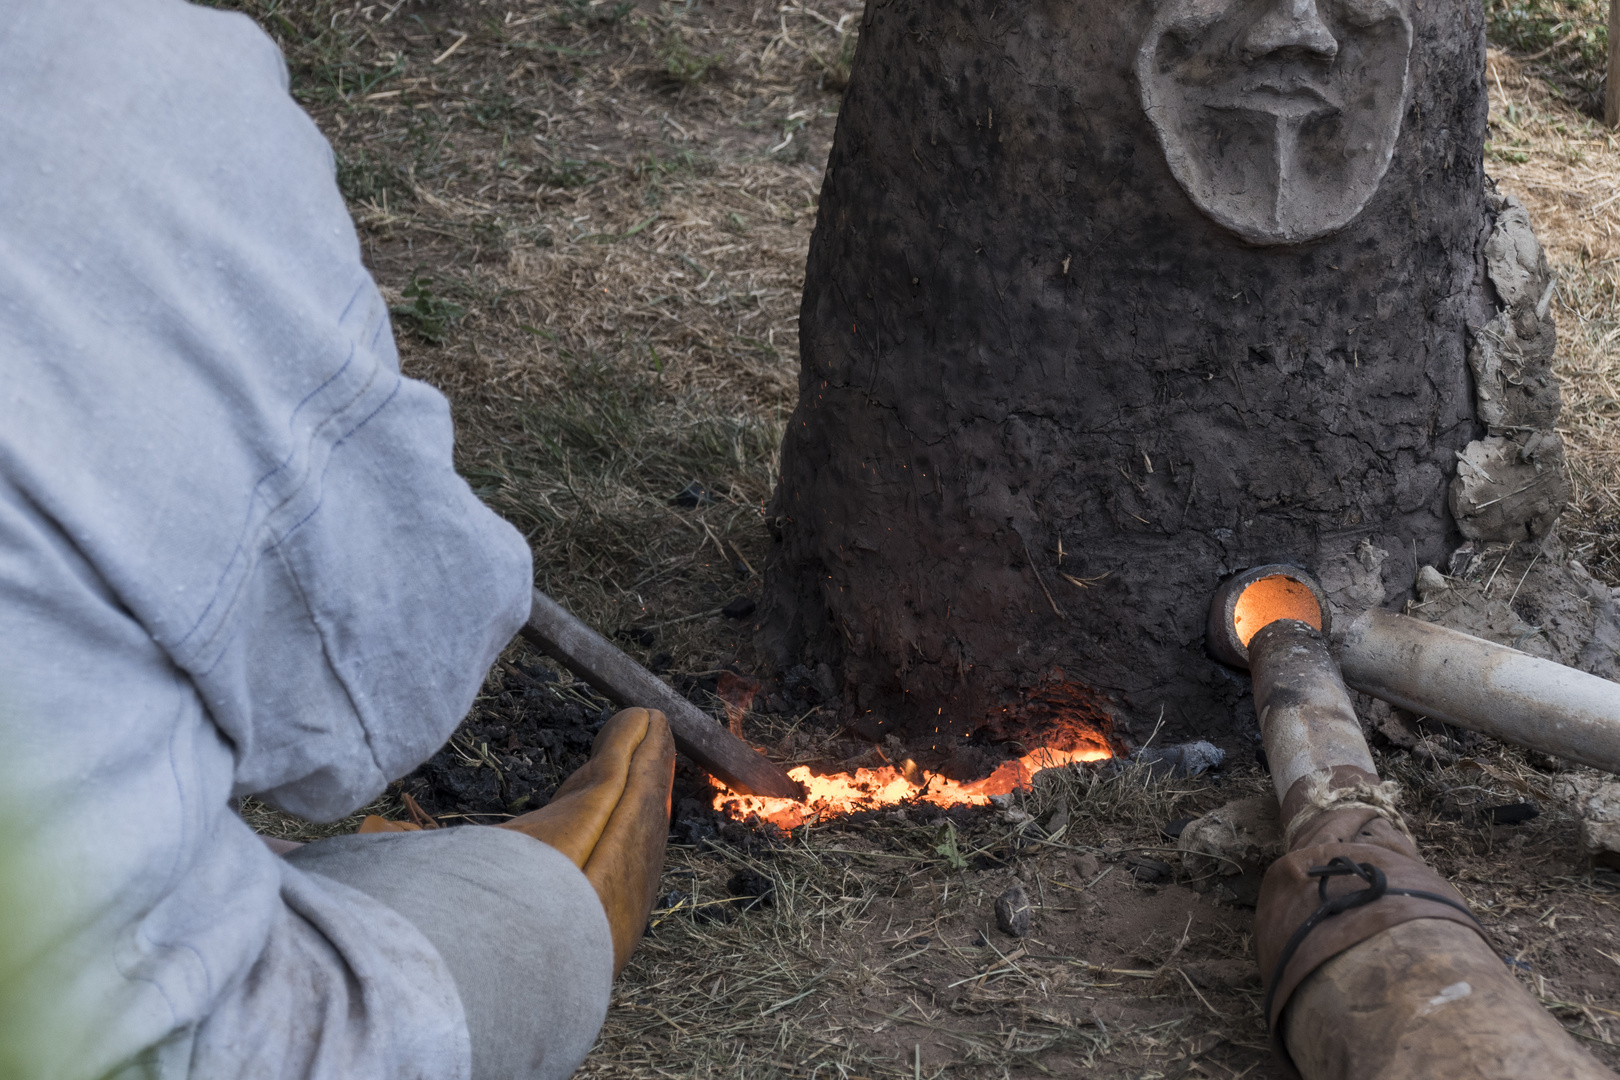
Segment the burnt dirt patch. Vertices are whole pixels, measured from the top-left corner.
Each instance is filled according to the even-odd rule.
[[[424,812],[446,822],[489,823],[546,805],[558,784],[588,759],[595,735],[616,709],[585,685],[562,675],[530,653],[500,661],[472,713],[440,751],[397,785],[400,794],[409,794]]]
[[[497,663],[467,719],[435,755],[389,789],[401,803],[408,795],[418,810],[442,825],[493,824],[548,804],[558,786],[588,759],[597,734],[618,707],[521,641],[516,642]],[[748,826],[715,812],[712,803],[716,789],[709,775],[680,756],[672,802],[671,838],[688,844],[723,843],[749,850],[782,839],[781,834]],[[727,700],[719,692],[728,682],[742,681],[734,672],[723,669],[715,674],[679,676],[673,681],[690,701],[716,715],[716,723],[727,723]]]

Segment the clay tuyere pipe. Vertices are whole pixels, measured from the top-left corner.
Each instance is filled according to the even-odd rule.
[[[744,794],[803,800],[804,790],[775,763],[724,728],[537,588],[533,593],[530,618],[522,631],[524,637],[575,673],[617,705],[661,710],[666,716],[678,750],[734,790]]]
[[[1231,605],[1218,595],[1210,621],[1244,624],[1243,659],[1251,671],[1257,712],[1285,828],[1287,853],[1267,871],[1256,910],[1255,943],[1266,992],[1266,1018],[1279,1063],[1286,1075],[1318,1080],[1503,1080],[1530,1076],[1578,1080],[1614,1077],[1519,985],[1457,891],[1424,863],[1379,778],[1325,634],[1329,616],[1313,581],[1289,570],[1295,589],[1271,588],[1264,604]]]
[[[1261,621],[1279,617],[1298,618],[1334,638],[1345,684],[1349,687],[1408,710],[1508,742],[1615,773],[1620,773],[1620,684],[1463,633],[1385,610],[1371,609],[1332,634],[1328,604],[1315,580],[1298,568],[1275,564],[1246,570],[1223,583],[1211,607],[1207,638],[1213,656],[1234,666],[1249,667],[1249,641]]]

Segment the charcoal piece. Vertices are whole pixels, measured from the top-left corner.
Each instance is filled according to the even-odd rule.
[[[757,606],[754,600],[746,596],[739,596],[727,603],[721,610],[722,615],[730,619],[740,619],[745,618],[753,613]]]
[[[706,703],[705,695],[719,696],[718,680],[711,676],[679,676],[676,680],[677,689],[685,696],[697,703]]]
[[[672,505],[685,508],[695,508],[714,504],[716,500],[710,489],[705,485],[697,481],[693,481],[688,484],[670,500]]]
[[[776,883],[772,878],[750,870],[740,870],[728,882],[728,893],[740,901],[735,905],[737,909],[745,912],[753,909],[774,906]]]
[[[536,798],[538,793],[529,785],[525,784],[518,791],[518,785],[513,785],[514,791],[512,796],[506,804],[506,812],[516,815],[537,808]]]
[[[559,682],[559,676],[553,671],[540,664],[526,663],[519,663],[517,666],[522,674],[529,680],[544,684],[555,683]]]
[[[481,813],[504,813],[506,809],[499,780],[494,771],[486,767],[469,767],[461,764],[453,751],[447,748],[438,753],[421,769],[435,790],[435,802],[442,806],[447,802],[464,812]]]
[[[1013,937],[1023,937],[1029,935],[1031,928],[1031,909],[1027,894],[1022,886],[1016,885],[1010,887],[995,900],[994,909],[997,926],[1003,933]]]
[[[1195,818],[1177,818],[1162,826],[1160,831],[1162,836],[1168,839],[1178,839],[1186,828]]]
[[[1136,881],[1146,884],[1152,884],[1167,880],[1172,874],[1172,866],[1160,860],[1137,856],[1126,860]]]
[[[1492,824],[1506,825],[1521,824],[1537,817],[1541,811],[1535,803],[1526,801],[1494,806],[1483,812]]]

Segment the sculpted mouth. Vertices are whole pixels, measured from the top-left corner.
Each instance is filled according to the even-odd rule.
[[[1232,92],[1215,97],[1208,103],[1211,108],[1263,112],[1281,117],[1302,118],[1340,111],[1340,106],[1325,89],[1303,80],[1291,79],[1264,78],[1249,82]]]
[[[1286,97],[1310,97],[1326,104],[1332,104],[1327,91],[1306,80],[1298,79],[1263,78],[1246,85],[1242,92],[1246,94],[1262,94]]]

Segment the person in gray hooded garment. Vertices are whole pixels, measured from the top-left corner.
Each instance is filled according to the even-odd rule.
[[[384,302],[364,266],[327,143],[289,95],[285,63],[250,19],[173,0],[0,0],[0,814],[5,818],[3,893],[8,918],[0,932],[0,1072],[50,1078],[552,1078],[570,1075],[592,1046],[614,977],[640,935],[661,863],[673,752],[661,715],[631,709],[604,727],[596,756],[548,809],[499,827],[336,837],[278,857],[233,809],[246,794],[317,822],[348,816],[438,749],[469,707],[488,667],[526,617],[531,557],[520,534],[481,505],[452,469],[452,424],[441,394],[401,375]]]

